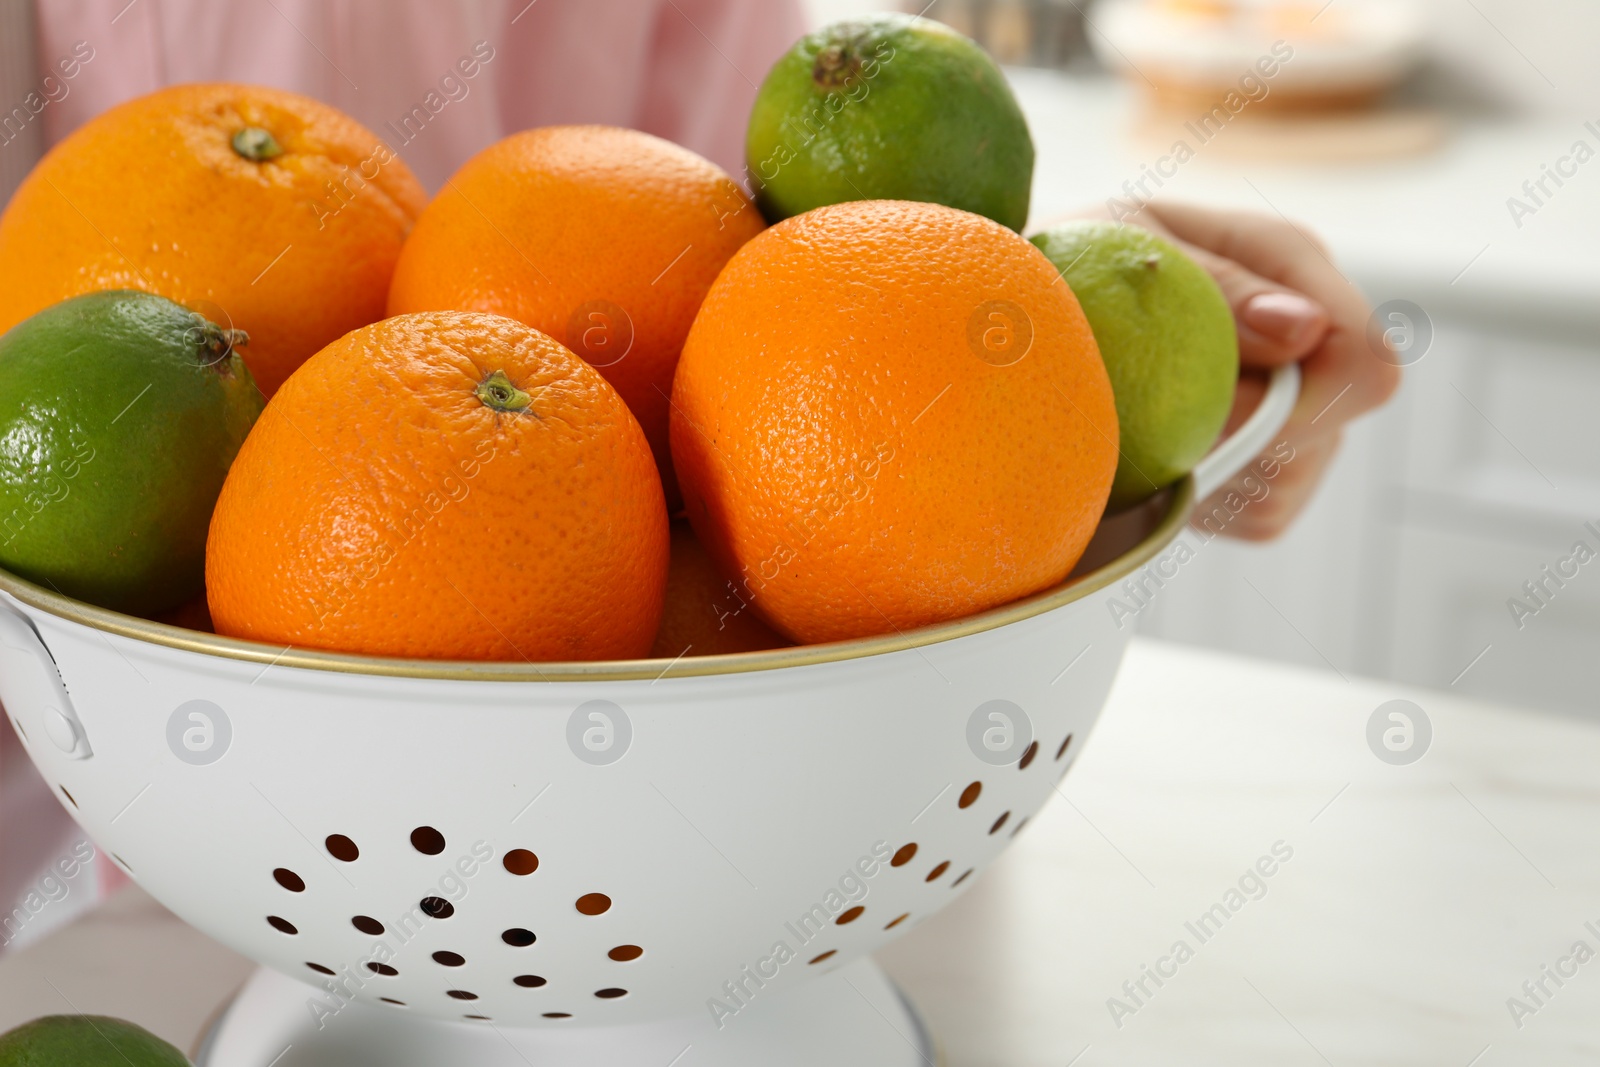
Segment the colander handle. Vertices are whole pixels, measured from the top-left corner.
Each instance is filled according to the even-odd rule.
[[[0,699],[6,712],[20,724],[31,747],[47,738],[64,758],[71,760],[87,759],[94,755],[83,725],[66,690],[52,656],[25,615],[6,598],[0,598]]]
[[[1286,423],[1299,397],[1301,377],[1298,365],[1290,364],[1277,368],[1271,376],[1267,390],[1256,408],[1247,420],[1196,465],[1192,473],[1195,485],[1195,500],[1201,502],[1223,486],[1270,444]]]

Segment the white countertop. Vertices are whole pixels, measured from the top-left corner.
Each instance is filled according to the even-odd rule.
[[[1600,728],[1530,712],[1472,704],[1440,694],[1139,640],[1124,665],[1102,722],[1062,789],[973,892],[882,954],[962,1067],[1063,1067],[1088,1046],[1077,1067],[1163,1063],[1239,1067],[1442,1065],[1572,1067],[1600,1063],[1600,957],[1590,962],[1518,1030],[1505,1001],[1581,938],[1600,953],[1600,884]],[[1364,726],[1378,703],[1409,696],[1429,714],[1435,734],[1426,756],[1408,767],[1384,764],[1367,748]],[[1278,840],[1294,850],[1258,900],[1249,901],[1203,946],[1186,929]],[[1196,953],[1118,1029],[1106,1004],[1180,938]]]
[[[1156,191],[1156,200],[1175,199],[1280,213],[1321,233],[1353,279],[1379,298],[1407,297],[1434,314],[1503,322],[1564,336],[1593,339],[1600,328],[1600,115],[1570,117],[1442,118],[1447,130],[1442,146],[1424,155],[1361,163],[1266,163],[1242,158],[1226,142],[1233,130],[1226,129],[1207,145],[1190,138],[1196,154]],[[1035,227],[1064,211],[1104,201],[1164,154],[1170,138],[1153,143],[1137,133],[1141,103],[1129,86],[1109,78],[1073,77],[1048,70],[1007,70],[1027,114],[1037,149],[1032,222]],[[1597,153],[1558,188],[1518,228],[1505,202],[1514,195],[1526,199],[1522,182],[1540,177],[1542,164],[1554,165],[1581,138]],[[1238,122],[1253,118],[1247,106]]]
[[[1600,728],[1564,719],[1140,639],[1133,645],[1100,725],[1056,797],[969,893],[880,955],[943,1041],[951,1067],[1099,1067],[1159,1063],[1237,1067],[1458,1065],[1563,1067],[1600,1061],[1600,957],[1588,962],[1517,1028],[1506,1002],[1581,939],[1599,953],[1600,867]],[[78,1010],[130,1017],[186,1048],[249,969],[248,963],[172,918],[135,889],[0,964],[0,1031],[39,1014]],[[1377,704],[1402,695],[1424,707],[1435,732],[1427,755],[1409,767],[1385,764],[1367,748],[1364,726]],[[1203,944],[1187,928],[1278,842],[1293,853]],[[1195,953],[1116,1026],[1106,1003],[1163,956],[1181,938]]]

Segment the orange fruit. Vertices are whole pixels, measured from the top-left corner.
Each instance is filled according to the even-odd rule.
[[[536,128],[504,139],[465,163],[426,209],[401,254],[389,294],[389,314],[436,309],[478,310],[513,317],[554,337],[599,370],[615,386],[642,425],[661,468],[669,499],[675,498],[667,439],[669,399],[679,352],[702,299],[722,266],[763,224],[758,212],[725,172],[690,151],[642,132],[601,125]]]
[[[425,203],[425,193],[402,161],[373,134],[346,115],[310,98],[270,88],[228,84],[189,84],[163,89],[108,110],[76,131],[46,155],[17,190],[0,221],[0,331],[65,298],[99,290],[138,289],[163,295],[251,338],[242,354],[259,388],[269,397],[303,360],[344,333],[383,317],[388,282],[406,234]]]
[[[1087,544],[1104,509],[1117,460],[1117,424],[1111,388],[1090,328],[1075,298],[1048,260],[1022,237],[985,218],[935,204],[864,200],[820,208],[777,224],[748,243],[728,264],[708,294],[683,351],[673,393],[672,450],[690,521],[718,565],[776,628],[798,641],[813,643],[909,629],[977,612],[1052,586],[1065,578]]]
[[[150,617],[155,621],[192,630],[210,633],[216,632],[210,618],[206,597],[202,595],[172,610],[155,615]]]
[[[650,653],[651,657],[671,659],[688,655],[697,656],[744,652],[784,647],[791,644],[762,621],[748,601],[740,599],[737,586],[723,576],[686,521],[678,519],[671,525],[671,550],[662,620]]]
[[[206,565],[208,600],[217,633],[266,642],[391,656],[535,661],[641,657],[649,650],[660,619],[668,555],[668,524],[659,479],[642,431],[612,386],[554,340],[510,319],[478,313],[436,312],[394,317],[352,332],[312,357],[267,406],[228,474],[209,530]]]

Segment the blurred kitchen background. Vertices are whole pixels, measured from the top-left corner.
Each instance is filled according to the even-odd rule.
[[[1600,5],[1590,0],[935,0],[933,4],[809,0],[817,23],[873,9],[923,12],[978,38],[1005,64],[1027,113],[1038,152],[1031,225],[1121,196],[1184,137],[1196,154],[1158,187],[1146,176],[1154,200],[1187,200],[1281,214],[1322,236],[1342,270],[1387,312],[1376,328],[1394,330],[1409,366],[1395,402],[1352,427],[1328,484],[1286,537],[1265,546],[1214,541],[1158,595],[1139,625],[1154,636],[1481,696],[1500,702],[1600,718],[1600,562],[1566,564],[1579,540],[1600,551],[1600,157]],[[1204,143],[1187,131],[1280,39],[1295,51],[1250,103]]]

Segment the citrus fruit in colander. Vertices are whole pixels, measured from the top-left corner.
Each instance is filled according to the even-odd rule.
[[[602,126],[565,126],[526,130],[489,147],[460,168],[427,208],[402,253],[389,296],[390,314],[439,309],[484,311],[509,316],[552,336],[595,367],[618,391],[641,424],[659,462],[670,501],[676,494],[667,446],[668,400],[679,352],[702,298],[726,260],[764,225],[758,212],[724,171],[686,149],[638,131]]]
[[[885,14],[835,23],[800,39],[773,67],[762,83],[747,127],[746,176],[766,217],[773,222],[828,203],[877,198],[931,201],[981,214],[1019,231],[1028,215],[1034,151],[1026,121],[1001,71],[978,44],[936,21],[903,15]]]
[[[344,333],[382,317],[389,278],[406,233],[425,202],[425,193],[406,167],[375,135],[341,112],[304,96],[265,87],[228,84],[190,84],[166,88],[112,108],[82,126],[48,154],[18,188],[0,220],[0,331],[68,296],[111,288],[158,292],[252,338],[245,357],[258,385],[269,397],[302,360]]]
[[[650,653],[652,657],[672,659],[684,656],[701,656],[762,650],[783,647],[790,643],[763,622],[752,605],[739,595],[739,587],[725,578],[697,538],[687,520],[674,519],[671,530],[671,551],[662,621]]]
[[[104,1016],[78,1015],[59,1015],[38,1018],[0,1036],[0,1067],[189,1067],[189,1061],[178,1049],[133,1023]]]
[[[1116,463],[1117,422],[1110,386],[1088,323],[1052,264],[1022,237],[981,216],[922,202],[860,201],[817,209],[767,229],[735,255],[712,288],[686,343],[673,392],[672,448],[689,519],[723,573],[777,630],[807,644],[896,631],[968,615],[1049,587],[1063,579],[1083,551],[1102,513]]]
[[[1240,365],[1233,313],[1219,287],[1207,272],[1172,244],[1139,227],[1086,220],[1066,223],[1031,239],[1063,273],[1089,319],[1112,383],[1121,431],[1121,456],[1109,500],[1113,510],[1130,507],[1187,474],[1219,438],[1232,405]]]
[[[159,296],[131,291],[109,291],[75,297],[37,313],[0,337],[0,542],[0,565],[60,593],[117,610],[143,615],[174,608],[201,594],[207,526],[230,464],[263,405],[237,348],[247,340]]]
[[[206,565],[208,603],[217,633],[272,643],[393,656],[474,660],[579,660],[644,656],[660,620],[668,552],[667,518],[655,465],[639,425],[613,388],[592,368],[547,336],[505,317],[467,312],[432,312],[398,316],[353,332],[313,356],[270,402],[228,475],[210,529]]]

